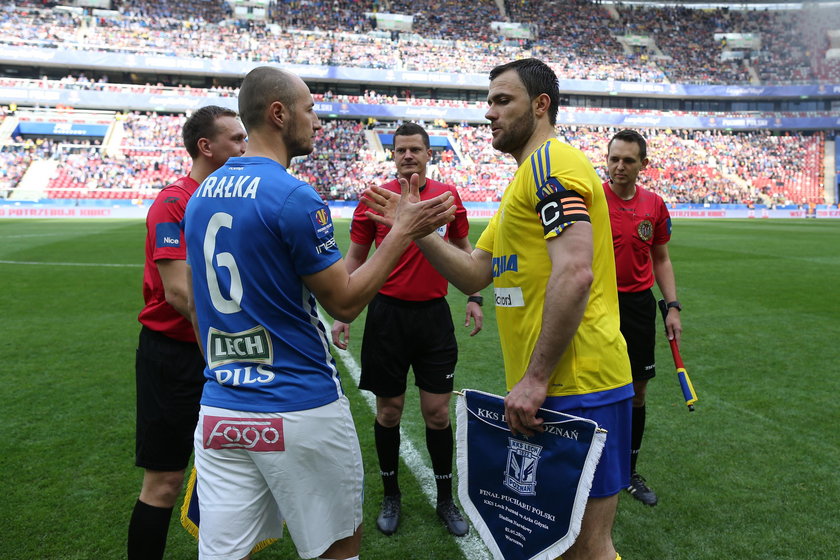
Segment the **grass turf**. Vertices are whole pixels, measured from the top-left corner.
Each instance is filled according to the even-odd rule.
[[[638,468],[660,496],[660,505],[649,509],[623,495],[614,532],[617,548],[625,559],[830,558],[837,552],[836,501],[840,494],[837,398],[840,382],[833,368],[840,321],[837,286],[840,281],[840,222],[806,220],[677,220],[670,248],[684,309],[682,354],[700,399],[693,414],[684,408],[665,340],[658,343],[658,377],[649,385],[648,428]],[[7,485],[0,506],[0,559],[79,559],[124,557],[127,522],[143,475],[133,464],[134,412],[134,351],[138,329],[144,229],[141,221],[0,220],[0,347],[3,406],[0,410],[0,475]],[[382,493],[372,438],[373,415],[347,374],[343,382],[353,406],[366,466],[366,520],[362,559],[461,559],[461,550],[437,520],[433,510],[405,465],[401,467],[404,513],[400,532],[388,539],[372,526]],[[450,297],[461,349],[456,386],[503,392],[501,358],[491,305],[485,305],[486,329],[473,339],[462,325],[465,296],[454,291]],[[409,390],[403,427],[425,460],[424,430],[414,390]],[[195,543],[173,516],[167,558],[196,558]],[[287,538],[255,556],[266,560],[297,557]],[[363,328],[361,318],[352,326],[351,350],[357,357]],[[347,248],[347,221],[336,221],[339,247]],[[471,236],[475,241],[485,222],[475,221]]]

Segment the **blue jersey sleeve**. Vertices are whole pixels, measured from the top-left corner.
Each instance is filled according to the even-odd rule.
[[[297,274],[302,276],[316,273],[329,267],[342,257],[335,239],[334,228],[329,208],[310,185],[303,184],[290,194],[279,216],[279,225],[288,248]]]

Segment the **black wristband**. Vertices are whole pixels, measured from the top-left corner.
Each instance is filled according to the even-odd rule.
[[[468,297],[468,302],[476,303],[480,306],[484,305],[483,304],[483,297],[481,296],[477,296],[473,295]]]

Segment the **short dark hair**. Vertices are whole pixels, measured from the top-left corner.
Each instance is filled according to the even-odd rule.
[[[509,70],[515,70],[525,86],[531,100],[544,93],[550,97],[550,105],[548,114],[550,124],[555,126],[560,99],[559,87],[556,74],[550,67],[540,60],[533,58],[526,58],[513,61],[493,68],[490,73],[490,80],[492,81],[501,74]]]
[[[394,139],[398,136],[409,136],[420,135],[423,139],[424,144],[427,149],[430,149],[430,139],[426,130],[421,126],[413,122],[408,122],[399,126],[394,133]]]
[[[641,134],[634,130],[628,129],[617,132],[608,143],[608,154],[614,140],[619,140],[630,143],[636,143],[639,147],[639,155],[641,161],[647,158],[647,143],[645,139]]]
[[[290,74],[278,68],[269,66],[262,66],[253,69],[245,77],[240,88],[238,99],[239,115],[247,132],[259,128],[263,125],[265,117],[265,111],[272,102],[279,101],[285,105],[292,107],[296,100]]]
[[[217,133],[216,119],[223,116],[237,117],[237,113],[230,109],[213,105],[209,105],[196,110],[190,116],[184,124],[182,131],[182,136],[185,148],[192,159],[196,159],[199,154],[198,141],[202,138],[213,139]]]

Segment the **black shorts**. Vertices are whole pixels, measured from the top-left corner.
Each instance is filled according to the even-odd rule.
[[[197,344],[175,340],[144,326],[141,330],[136,357],[136,385],[137,397],[136,436],[136,466],[157,471],[179,471],[187,467],[193,448],[193,437],[198,417],[200,399],[205,381],[204,372],[205,362]]]
[[[378,294],[368,306],[361,352],[361,366],[360,389],[368,390],[380,397],[395,397],[405,393],[409,366],[413,369],[416,386],[429,393],[442,394],[452,391],[454,384],[454,373],[458,355],[458,351],[450,309],[444,298],[421,302],[409,302]]]
[[[657,322],[657,305],[651,289],[640,292],[619,292],[618,296],[620,315],[620,330],[626,341],[633,379],[635,381],[647,380],[655,377],[655,338]]]

